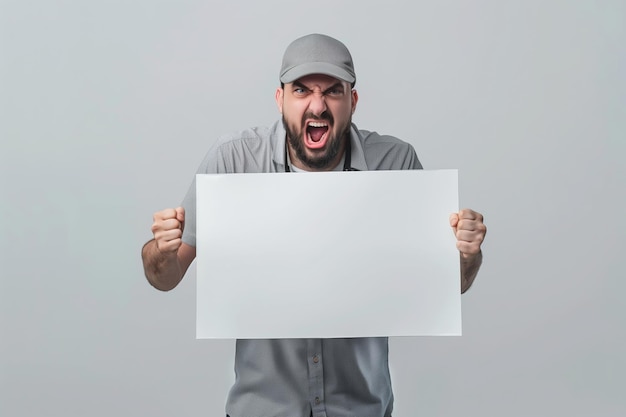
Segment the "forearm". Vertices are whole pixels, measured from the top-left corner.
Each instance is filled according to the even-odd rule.
[[[153,238],[145,244],[142,249],[142,257],[145,275],[149,283],[156,288],[162,291],[168,291],[176,287],[183,277],[184,271],[181,266],[176,252],[171,252],[167,254],[162,253],[157,247],[156,242]]]
[[[466,292],[471,286],[479,270],[482,263],[482,251],[477,252],[479,253],[469,257],[466,257],[462,254],[460,254],[461,258],[461,293]]]

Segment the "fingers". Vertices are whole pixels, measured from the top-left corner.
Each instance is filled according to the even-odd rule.
[[[473,220],[479,220],[481,223],[483,220],[483,216],[479,213],[467,208],[459,211],[458,215],[460,219]]]
[[[480,244],[474,241],[473,242],[457,241],[456,246],[460,253],[463,258],[468,258],[472,257],[476,255],[480,252]]]
[[[450,225],[451,227],[456,228],[459,220],[459,216],[458,213],[454,213],[449,216]]]
[[[180,225],[184,222],[185,216],[185,211],[183,207],[178,207],[174,209],[172,208],[167,209],[154,213],[153,218],[154,222],[170,220],[172,219],[177,221]]]
[[[487,229],[483,222],[483,217],[481,214],[469,209],[464,209],[459,211],[457,219],[453,219],[454,214],[450,216],[450,222],[455,234],[457,241],[456,245],[458,249],[464,257],[468,257],[478,254],[485,236]],[[456,224],[453,226],[454,220],[456,220]]]
[[[470,209],[463,209],[456,213],[451,214],[449,218],[451,227],[453,228],[456,234],[457,230],[478,230],[484,227],[483,221],[483,217],[481,214]]]
[[[185,209],[182,207],[178,207],[175,209],[176,213],[176,218],[182,223],[184,223],[185,217]]]
[[[162,253],[176,253],[182,244],[182,231],[179,229],[173,229],[175,230],[163,231],[159,231],[154,234],[157,247]]]
[[[181,206],[175,209],[165,209],[154,214],[151,228],[157,247],[161,252],[166,253],[176,252],[182,243],[182,237],[184,221],[184,210]]]

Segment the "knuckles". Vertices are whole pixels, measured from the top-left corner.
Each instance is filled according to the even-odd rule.
[[[160,220],[155,220],[151,227],[151,232],[155,233],[159,231],[178,230],[182,229],[182,223],[175,219],[168,219],[164,220],[158,219]]]
[[[457,230],[473,231],[482,235],[486,234],[487,229],[483,222],[479,219],[475,220],[462,219],[456,224]]]
[[[175,209],[166,209],[153,214],[153,223],[151,226],[151,230],[153,234],[157,249],[163,253],[169,253],[176,252],[182,244],[182,219],[178,219],[184,216],[184,212],[179,214],[179,212]]]
[[[461,209],[458,213],[459,218],[469,220],[475,220],[482,223],[484,219],[482,214],[473,210],[469,209]]]
[[[484,218],[482,214],[469,209],[462,209],[457,213],[450,215],[450,223],[452,227],[456,227],[456,231],[455,235],[457,240],[456,246],[459,251],[464,257],[473,256],[479,253],[481,249],[481,245],[487,232],[487,228],[483,222]]]
[[[177,213],[175,209],[166,209],[157,212],[153,214],[153,221],[156,222],[160,220],[174,219],[177,217]]]

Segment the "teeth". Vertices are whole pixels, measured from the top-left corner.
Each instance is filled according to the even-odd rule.
[[[329,126],[325,123],[319,122],[309,122],[308,125],[312,127],[317,127],[317,128],[321,127],[325,127]]]

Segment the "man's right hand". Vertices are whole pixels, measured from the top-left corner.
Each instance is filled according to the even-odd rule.
[[[182,237],[184,226],[185,212],[183,207],[167,209],[157,212],[153,216],[153,223],[151,227],[157,249],[164,255],[173,255],[177,253],[182,243]]]
[[[142,249],[142,257],[145,274],[150,283],[159,290],[168,291],[174,288],[180,282],[196,254],[195,247],[182,242],[182,237],[185,219],[185,210],[181,207],[161,210],[154,215],[151,229],[155,238],[145,244]]]

